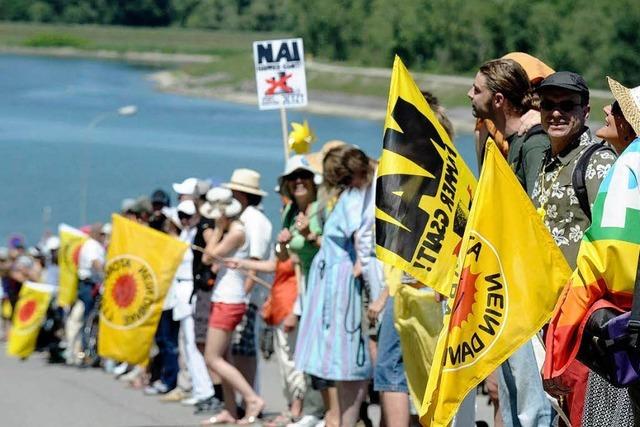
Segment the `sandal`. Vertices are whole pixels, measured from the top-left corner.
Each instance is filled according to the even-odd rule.
[[[236,422],[240,425],[247,425],[254,424],[260,416],[262,411],[266,405],[262,399],[259,399],[251,403],[247,403],[245,412],[245,416],[241,419]]]
[[[264,422],[263,423],[263,427],[284,427],[289,424],[294,422],[292,417],[291,417],[290,413],[286,412],[278,415]]]
[[[209,426],[229,424],[234,424],[237,422],[236,419],[231,416],[228,411],[224,410],[217,414],[205,420],[200,423],[201,426]]]

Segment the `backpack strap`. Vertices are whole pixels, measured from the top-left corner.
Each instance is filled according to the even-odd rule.
[[[591,223],[592,219],[591,211],[586,184],[586,170],[593,154],[598,151],[603,150],[608,150],[613,152],[613,150],[603,142],[592,144],[585,149],[578,160],[572,174],[572,185],[581,208]]]

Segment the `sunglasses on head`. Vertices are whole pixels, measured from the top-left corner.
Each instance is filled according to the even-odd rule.
[[[303,170],[299,170],[291,173],[292,174],[287,175],[286,180],[290,181],[294,181],[298,179],[313,179],[313,173],[309,171]]]
[[[566,100],[556,103],[552,101],[546,100],[542,100],[540,103],[540,107],[542,110],[553,111],[557,109],[564,112],[571,112],[575,107],[583,105],[580,103],[576,103],[570,100]]]
[[[192,218],[192,215],[187,214],[183,212],[179,211],[178,213],[178,217],[181,221],[183,219],[187,220]]]

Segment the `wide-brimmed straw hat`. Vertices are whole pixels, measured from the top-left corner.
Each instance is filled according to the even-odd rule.
[[[607,77],[608,83],[611,91],[614,97],[619,104],[625,119],[629,122],[636,134],[636,135],[640,135],[640,86],[630,89],[624,86],[617,81],[608,76]]]
[[[233,171],[230,182],[222,184],[222,187],[232,190],[262,196],[266,196],[268,193],[260,188],[260,173],[250,169],[241,168]]]
[[[207,192],[206,197],[206,202],[201,206],[199,211],[202,216],[208,219],[218,219],[223,215],[229,218],[238,216],[242,210],[242,206],[239,201],[234,198],[230,189],[219,187],[214,187]]]
[[[322,174],[323,170],[323,160],[326,154],[332,149],[346,144],[346,142],[339,140],[330,140],[324,144],[320,151],[310,153],[305,155],[310,164],[311,168],[318,173]]]

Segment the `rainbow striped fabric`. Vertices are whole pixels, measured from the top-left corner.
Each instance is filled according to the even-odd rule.
[[[546,342],[547,352],[543,374],[545,378],[553,378],[562,374],[574,359],[578,351],[585,323],[592,311],[596,308],[608,305],[617,307],[623,310],[629,310],[632,302],[632,296],[637,273],[640,249],[640,189],[639,185],[640,165],[640,137],[632,142],[618,159],[602,183],[592,210],[593,223],[583,237],[578,257],[577,267],[558,302],[548,330]]]

